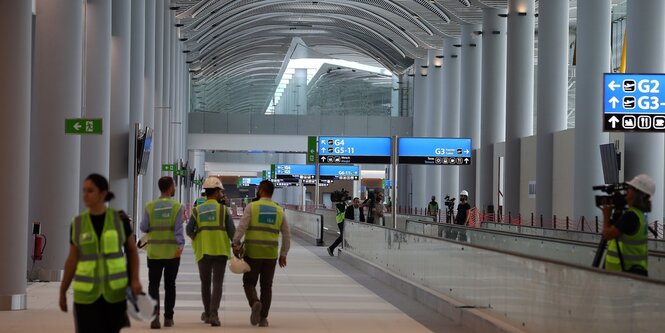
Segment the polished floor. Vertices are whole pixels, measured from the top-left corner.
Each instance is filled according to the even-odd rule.
[[[298,240],[293,242],[286,269],[277,269],[273,292],[273,302],[269,318],[270,328],[252,327],[249,322],[250,311],[242,289],[241,275],[234,274],[227,270],[225,280],[221,314],[222,327],[216,328],[203,324],[199,319],[202,308],[200,300],[198,272],[189,245],[184,253],[177,282],[177,299],[175,313],[175,327],[161,329],[172,332],[205,332],[213,330],[228,332],[256,332],[260,331],[283,332],[392,332],[396,333],[441,332],[467,332],[463,328],[420,304],[413,301],[397,291],[375,281],[344,263],[336,257],[329,257],[324,247],[309,246]],[[0,312],[1,332],[74,332],[72,313],[59,312],[57,304],[59,283],[32,283],[28,289],[28,311]],[[133,321],[132,326],[122,332],[154,332],[147,324]],[[141,275],[144,287],[147,291],[147,273],[144,254],[142,256]]]

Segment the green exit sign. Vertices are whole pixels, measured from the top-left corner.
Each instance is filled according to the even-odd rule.
[[[175,170],[174,173],[175,176],[186,176],[187,172],[187,170],[185,169],[181,169],[179,170]]]
[[[176,170],[176,165],[174,164],[162,164],[162,171],[170,171],[172,172]]]
[[[203,181],[201,180],[197,180],[199,179],[195,180],[194,179],[193,184],[198,185],[199,185],[199,186],[203,184]]]
[[[65,134],[102,134],[102,119],[71,118],[72,119],[65,119]]]
[[[317,160],[317,145],[318,141],[317,136],[308,136],[308,144],[307,157],[306,164],[316,164]]]

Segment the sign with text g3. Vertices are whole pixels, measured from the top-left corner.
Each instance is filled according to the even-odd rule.
[[[398,163],[403,164],[445,165],[471,165],[472,144],[470,138],[421,138],[405,137],[403,138],[398,138]]]
[[[621,131],[665,132],[665,74],[632,74],[604,73],[603,127],[604,131]]]
[[[391,138],[387,137],[319,137],[318,142],[318,153],[319,163],[324,164],[359,164],[363,163],[372,164],[390,164],[391,148]]]

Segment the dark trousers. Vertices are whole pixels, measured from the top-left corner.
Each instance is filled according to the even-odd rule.
[[[344,223],[344,221],[341,222],[337,224],[337,225],[340,231],[340,235],[338,237],[333,243],[330,247],[331,251],[334,251],[337,246],[343,241]]]
[[[172,259],[148,259],[149,279],[149,295],[157,301],[156,312],[159,315],[160,303],[159,291],[162,274],[164,275],[164,285],[165,295],[164,299],[165,303],[164,308],[164,317],[168,319],[173,319],[174,310],[176,295],[176,287],[175,283],[179,268],[180,262],[180,258],[176,258]]]
[[[253,259],[245,256],[244,260],[251,266],[251,271],[243,275],[243,287],[250,307],[257,301],[262,302],[261,318],[267,318],[269,313],[272,297],[272,284],[275,272],[277,260],[275,259]],[[260,278],[261,291],[260,298],[257,296],[256,285]]]
[[[208,315],[217,314],[222,297],[222,287],[228,256],[213,256],[205,255],[198,263],[199,272],[201,283],[201,291],[204,310]],[[212,284],[212,293],[211,290],[211,282]]]
[[[129,327],[129,319],[127,315],[126,301],[122,301],[117,303],[108,303],[102,296],[98,300],[91,304],[82,304],[74,303],[74,314],[76,333],[118,333],[124,327]]]

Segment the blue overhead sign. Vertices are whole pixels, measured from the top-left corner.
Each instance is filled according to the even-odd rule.
[[[275,164],[275,175],[277,179],[284,178],[294,178],[313,179],[315,176],[315,165],[299,164]]]
[[[320,178],[324,179],[329,178],[344,180],[358,180],[360,175],[359,167],[355,165],[321,165],[319,170],[320,172]]]
[[[665,131],[665,74],[625,74],[605,73],[604,77],[603,118],[605,131]]]
[[[261,178],[249,178],[243,177],[242,179],[241,177],[240,185],[242,186],[259,185],[260,183],[263,179]]]
[[[444,165],[471,165],[472,144],[470,138],[405,138],[398,138],[398,162],[404,164],[421,164]]]
[[[319,164],[334,163],[361,163],[390,164],[391,148],[391,139],[388,137],[319,137],[318,142]]]

